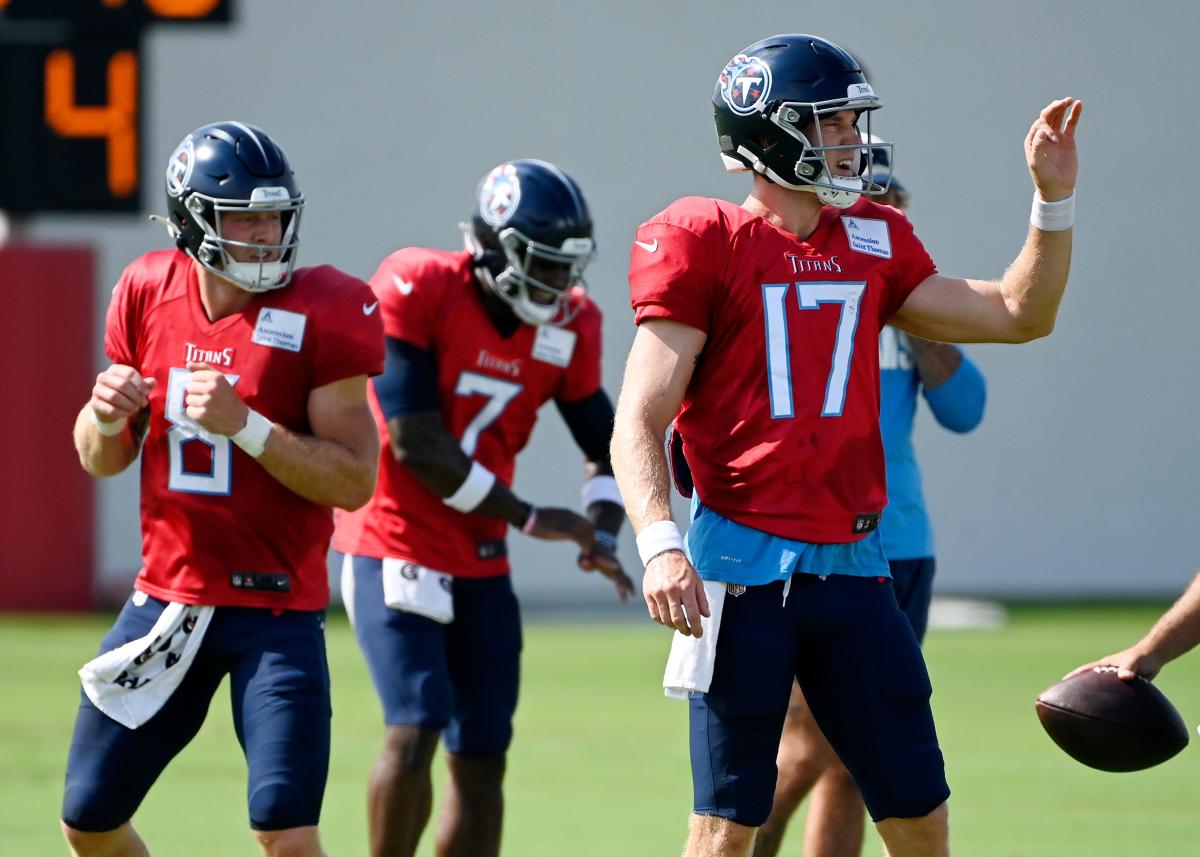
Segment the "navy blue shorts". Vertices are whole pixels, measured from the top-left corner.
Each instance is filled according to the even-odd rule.
[[[412,725],[443,732],[444,745],[451,754],[480,758],[505,753],[512,740],[512,719],[517,705],[522,634],[518,604],[508,575],[485,578],[454,578],[452,590],[455,620],[446,624],[386,606],[382,594],[382,560],[354,555],[352,593],[342,589],[352,610],[354,629],[384,710],[386,725]]]
[[[932,594],[932,587],[936,566],[934,557],[912,559],[890,560],[889,565],[893,580],[895,595],[900,608],[907,616],[918,640],[923,642],[927,627]]]
[[[225,675],[229,675],[234,726],[248,765],[248,796],[250,827],[259,830],[278,830],[318,824],[328,769],[330,745],[330,680],[325,651],[323,612],[286,611],[276,616],[270,609],[221,607],[216,610],[198,652],[179,687],[154,717],[133,731],[104,714],[82,693],[68,760],[62,819],[74,829],[89,832],[109,831],[130,820],[157,777],[199,731],[215,691]],[[167,603],[135,592],[100,645],[100,654],[147,634]]]
[[[918,641],[905,614],[898,608],[891,580],[843,575],[818,576],[797,572],[784,605],[782,582],[748,587],[742,595],[726,597],[710,693],[693,693],[690,700],[690,735],[695,813],[724,817],[746,826],[760,826],[770,814],[777,777],[776,758],[794,677],[799,681],[814,718],[856,781],[872,819],[926,816],[950,796],[929,703],[931,688]]]

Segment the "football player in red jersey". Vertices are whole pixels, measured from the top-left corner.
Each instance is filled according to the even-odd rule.
[[[140,455],[143,563],[130,599],[100,646],[100,654],[80,671],[84,687],[68,762],[61,824],[74,855],[144,855],[149,853],[130,820],[157,776],[198,731],[220,680],[230,677],[235,727],[247,761],[249,823],[265,855],[321,855],[317,827],[330,758],[330,692],[324,645],[324,612],[328,599],[326,555],[333,526],[331,507],[355,508],[367,502],[375,485],[379,444],[366,398],[367,378],[384,368],[384,339],[375,296],[366,284],[329,266],[295,269],[303,199],[284,151],[261,130],[235,121],[200,127],[184,139],[169,160],[166,178],[168,217],[163,219],[177,248],[149,253],[130,264],[115,287],[106,322],[105,349],[113,364],[101,372],[73,430],[82,466],[95,477],[119,473]]]
[[[664,686],[690,700],[694,803],[688,855],[746,855],[772,806],[779,741],[793,679],[798,680],[821,730],[853,776],[892,857],[948,855],[948,787],[929,706],[930,686],[917,640],[891,588],[877,526],[886,498],[879,420],[878,334],[888,321],[911,334],[935,340],[1021,342],[1050,334],[1069,272],[1077,163],[1075,133],[1082,105],[1072,97],[1051,102],[1033,123],[1024,145],[1036,193],[1026,244],[999,282],[953,278],[939,273],[901,212],[861,197],[884,193],[889,177],[870,166],[861,137],[880,103],[856,60],[837,45],[813,35],[779,35],[754,44],[735,56],[720,74],[713,97],[718,140],[727,169],[754,172],[750,195],[741,206],[715,199],[683,198],[641,226],[631,251],[631,291],[638,329],[627,365],[614,434],[613,459],[646,570],[642,589],[652,619],[678,630]],[[675,419],[696,487],[686,546],[671,517],[663,435]]]
[[[614,410],[601,384],[601,314],[582,288],[582,272],[594,253],[592,221],[578,184],[557,167],[538,160],[516,160],[499,165],[482,180],[472,221],[463,226],[468,249],[458,252],[406,247],[385,259],[371,280],[382,309],[388,351],[385,372],[373,382],[372,406],[384,444],[377,493],[361,511],[338,516],[334,547],[344,553],[343,594],[384,710],[387,735],[369,782],[370,851],[376,857],[414,854],[432,808],[431,764],[440,738],[445,742],[449,771],[436,845],[439,856],[486,857],[499,853],[503,806],[502,782],[517,699],[521,627],[507,556],[506,535],[510,526],[534,538],[571,541],[579,548],[578,565],[586,571],[597,570],[612,580],[622,601],[634,590],[613,553],[624,512],[608,458]],[[511,491],[516,456],[528,441],[541,406],[553,399],[586,459],[582,499],[587,518],[567,509],[534,506]]]

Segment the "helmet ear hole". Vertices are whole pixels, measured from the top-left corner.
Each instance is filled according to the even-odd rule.
[[[494,250],[489,249],[485,249],[478,256],[479,263],[483,266],[494,276],[498,276],[505,268],[505,261],[500,253]]]

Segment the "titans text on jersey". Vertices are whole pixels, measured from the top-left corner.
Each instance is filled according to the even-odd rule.
[[[333,525],[331,511],[293,493],[226,437],[207,432],[187,416],[184,404],[190,362],[204,362],[223,372],[247,405],[292,431],[311,434],[306,407],[311,390],[352,376],[378,374],[383,367],[383,338],[379,318],[363,308],[376,299],[366,284],[329,266],[297,269],[287,288],[259,293],[243,310],[210,323],[201,304],[194,262],[179,250],[149,252],[126,268],[114,291],[106,322],[105,349],[112,362],[131,366],[156,383],[152,390],[141,465],[143,564],[135,588],[159,598],[180,603],[317,610],[328,602],[326,552]],[[233,586],[232,574],[288,575],[289,592],[263,592]]]

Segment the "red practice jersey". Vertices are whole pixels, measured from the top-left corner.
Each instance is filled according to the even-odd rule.
[[[471,458],[485,466],[505,485],[511,485],[516,457],[528,441],[541,406],[549,400],[576,401],[596,393],[601,383],[601,314],[595,304],[578,288],[568,298],[574,318],[563,327],[520,325],[510,337],[501,336],[487,314],[469,253],[407,248],[386,258],[370,281],[382,305],[385,334],[432,353],[437,362],[439,407],[445,426]],[[370,504],[353,513],[339,512],[334,543],[338,550],[357,555],[400,558],[458,576],[483,578],[509,572],[505,541],[508,523],[495,517],[458,512],[446,505],[391,453],[384,417],[372,394],[372,406],[384,441],[378,487]]]
[[[339,380],[383,371],[384,341],[375,296],[364,283],[329,266],[298,269],[287,287],[258,295],[240,312],[210,323],[201,304],[195,262],[178,250],[147,253],[125,269],[114,291],[106,320],[105,351],[113,362],[130,366],[157,382],[150,393],[149,420],[141,455],[141,516],[144,564],[134,587],[158,598],[193,604],[311,610],[324,608],[328,600],[326,555],[333,524],[331,510],[296,495],[226,437],[208,433],[187,417],[184,406],[189,361],[204,362],[226,375],[244,402],[271,420],[295,432],[312,434],[306,410],[310,391]],[[231,576],[243,573],[287,574],[291,591],[269,592],[234,587]]]
[[[937,270],[904,216],[897,210],[863,200],[846,211],[823,207],[817,229],[804,241],[735,204],[717,199],[682,198],[640,227],[631,251],[631,296],[637,322],[667,318],[706,332],[707,338],[676,421],[699,496],[706,505],[734,521],[778,536],[816,543],[848,543],[864,536],[860,516],[881,512],[886,502],[884,459],[879,429],[878,334],[914,288]]]

